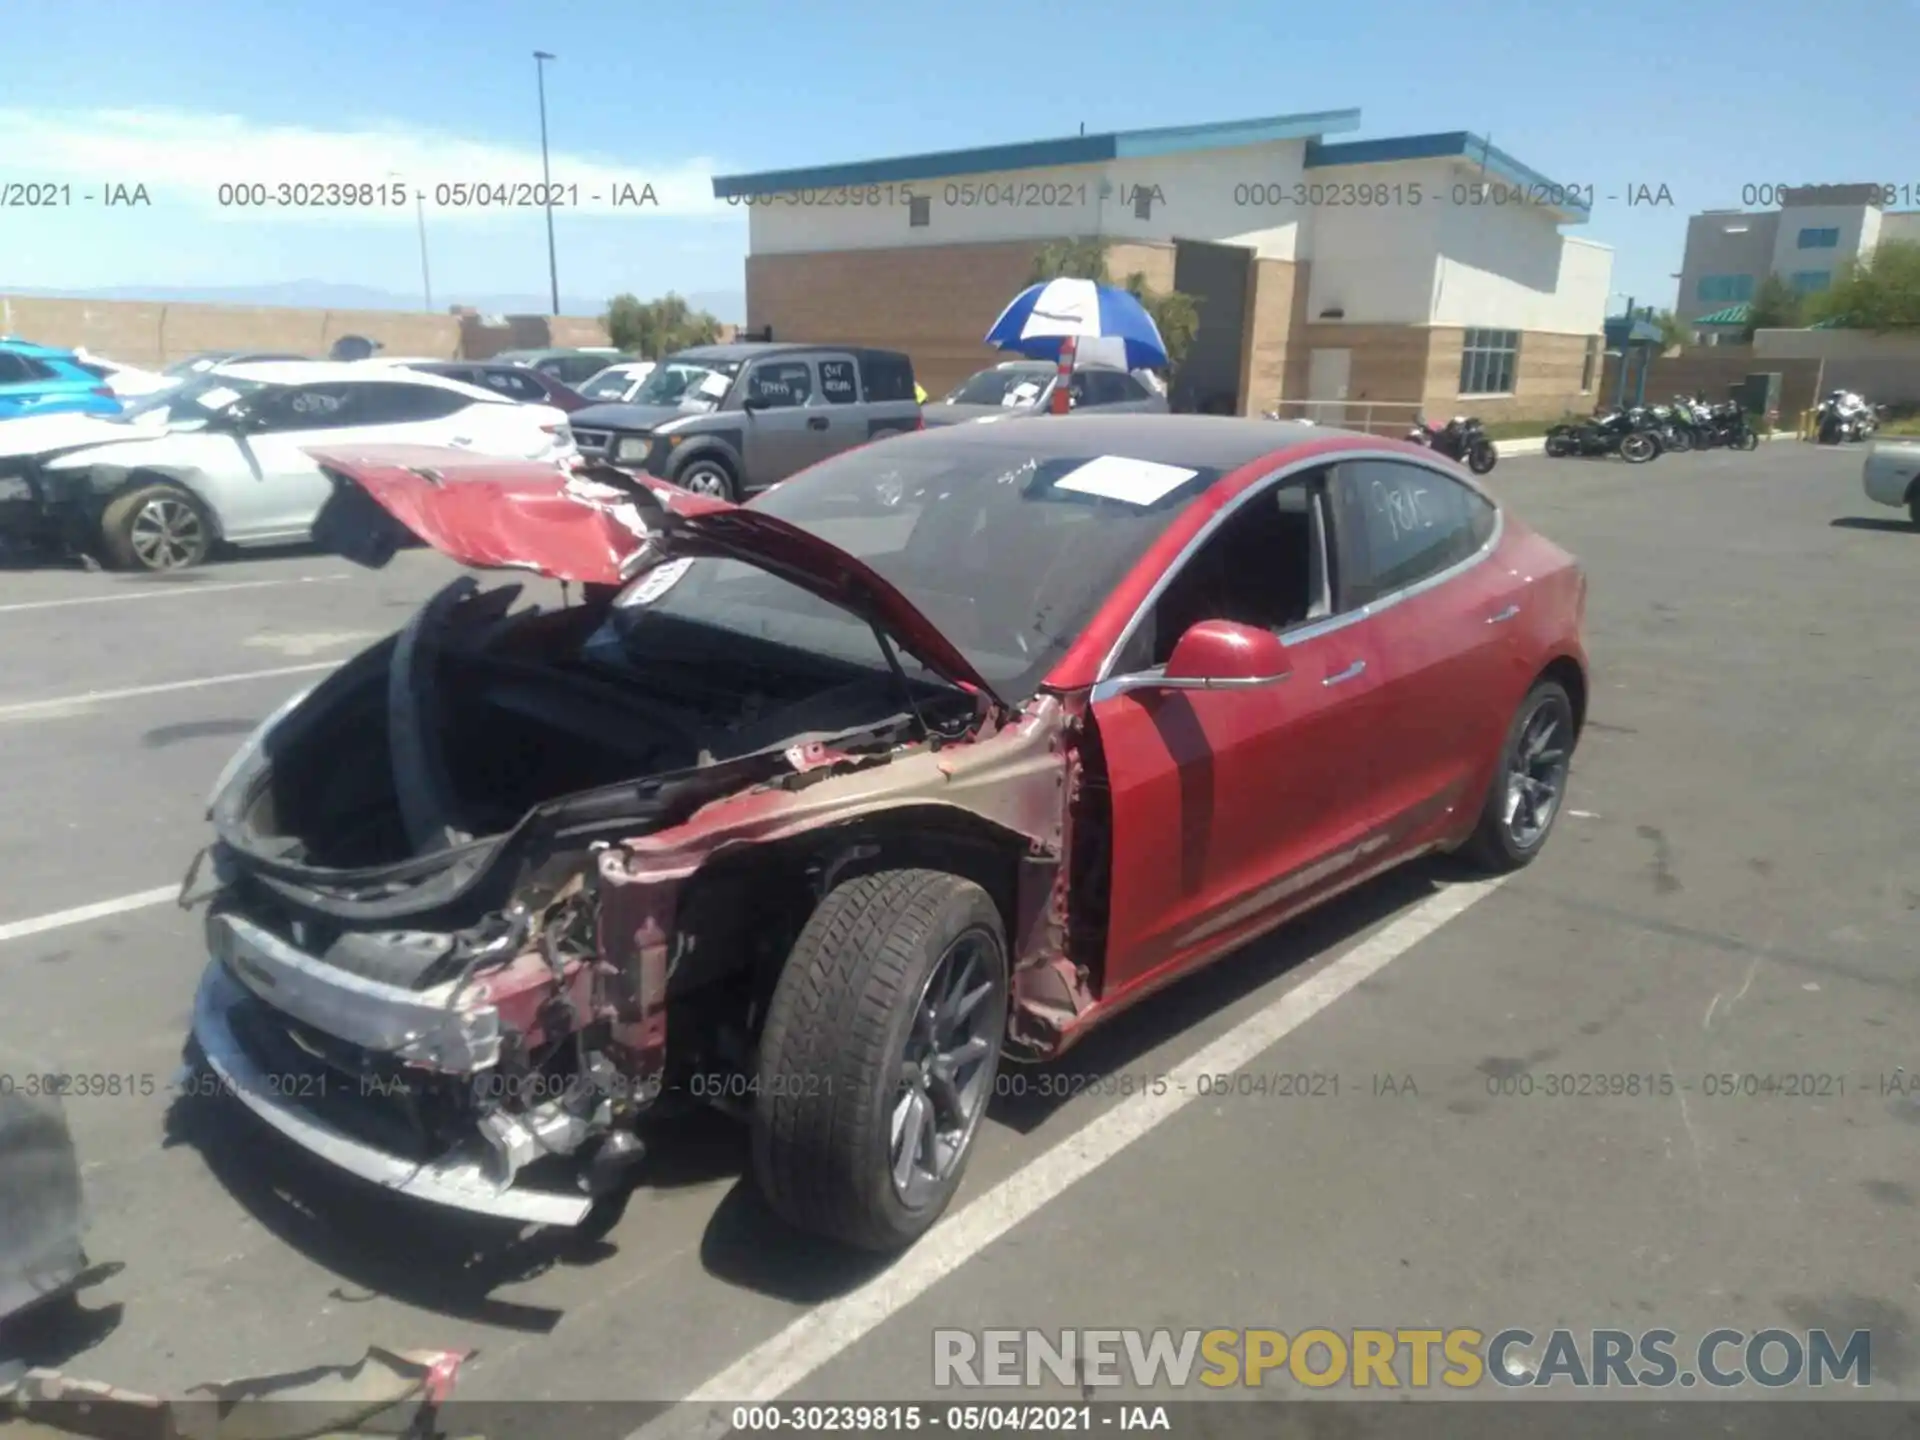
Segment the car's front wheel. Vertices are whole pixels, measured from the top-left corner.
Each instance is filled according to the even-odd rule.
[[[865,1250],[894,1251],[913,1243],[944,1213],[959,1184],[994,1088],[1009,1008],[1009,957],[999,910],[981,886],[948,872],[908,868],[859,875],[836,886],[818,906],[797,939],[775,988],[759,1047],[751,1148],[756,1179],[772,1208],[795,1227]]]
[[[709,498],[737,502],[740,497],[734,475],[724,462],[710,458],[695,458],[684,466],[674,477],[674,482],[684,489]]]
[[[102,513],[101,542],[107,561],[117,569],[152,571],[179,570],[201,564],[212,551],[213,529],[209,517],[195,497],[181,487],[162,481],[136,487],[110,501]]]
[[[1567,691],[1559,682],[1541,679],[1532,687],[1513,718],[1476,828],[1464,852],[1484,868],[1497,873],[1521,868],[1538,856],[1558,817],[1565,798],[1575,737],[1574,711]]]

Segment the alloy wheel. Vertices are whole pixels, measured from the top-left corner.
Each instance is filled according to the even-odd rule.
[[[134,516],[129,531],[129,543],[140,564],[148,570],[163,571],[191,566],[204,556],[207,543],[205,523],[193,505],[182,497],[158,495],[146,502]]]
[[[889,1157],[894,1190],[904,1205],[917,1209],[939,1190],[960,1162],[988,1103],[991,1075],[1004,1021],[1004,976],[992,938],[977,929],[963,933],[948,947],[931,971],[919,998],[902,1057],[890,1123]]]
[[[693,493],[710,498],[725,500],[731,499],[731,489],[727,476],[715,466],[700,465],[692,468],[680,481],[681,486]]]
[[[1503,818],[1510,840],[1521,852],[1533,850],[1542,842],[1563,798],[1570,766],[1572,719],[1565,697],[1555,693],[1541,695],[1521,726],[1507,765],[1506,797]]]

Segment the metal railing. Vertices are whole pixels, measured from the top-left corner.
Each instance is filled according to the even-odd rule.
[[[1424,410],[1422,404],[1406,402],[1378,402],[1362,400],[1280,400],[1264,412],[1267,418],[1308,422],[1313,424],[1398,438],[1405,435]]]

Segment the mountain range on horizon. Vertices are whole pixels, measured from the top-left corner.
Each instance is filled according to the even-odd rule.
[[[125,285],[92,289],[4,288],[7,294],[52,298],[243,305],[296,308],[420,312],[419,298],[371,287],[314,280],[301,280],[249,286],[198,287]],[[454,304],[468,306],[485,314],[549,314],[550,296],[531,294],[457,294],[436,298],[436,313],[443,313]],[[689,291],[682,296],[694,310],[706,310],[723,323],[745,323],[744,291]],[[561,296],[562,316],[594,318],[604,313],[605,299]]]

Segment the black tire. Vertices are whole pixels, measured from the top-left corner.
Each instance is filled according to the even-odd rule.
[[[1573,709],[1567,690],[1557,682],[1543,679],[1535,683],[1513,717],[1476,828],[1461,853],[1480,867],[1496,874],[1527,866],[1540,854],[1565,804],[1567,776],[1575,740]],[[1559,773],[1551,808],[1537,834],[1518,834],[1508,815],[1510,779],[1521,743],[1542,712],[1550,712],[1563,737],[1564,753],[1559,762]]]
[[[1761,439],[1756,431],[1748,427],[1740,433],[1737,443],[1739,449],[1744,452],[1751,452],[1757,449]]]
[[[737,503],[741,499],[738,479],[730,465],[724,459],[711,455],[696,455],[676,471],[672,478],[673,483],[696,493]]]
[[[130,488],[109,502],[102,513],[100,540],[104,559],[114,569],[154,572],[192,568],[205,562],[214,547],[214,525],[204,506],[186,489],[161,480]]]
[[[938,1220],[957,1190],[994,1086],[1007,1022],[1009,969],[1002,919],[992,899],[977,884],[946,872],[910,869],[874,872],[843,881],[824,898],[801,931],[775,987],[761,1039],[752,1120],[752,1154],[755,1177],[770,1206],[795,1228],[861,1249],[886,1253],[908,1247]],[[897,1105],[912,1097],[905,1054],[917,1030],[928,987],[949,956],[983,956],[992,991],[976,1004],[978,1034],[994,1037],[965,1084],[979,1101],[953,1141],[945,1174],[913,1173],[921,1192],[907,1195],[895,1181],[892,1128]]]
[[[1658,441],[1652,436],[1644,432],[1633,432],[1623,437],[1618,450],[1622,459],[1628,464],[1643,464],[1652,461],[1660,452]]]
[[[1475,475],[1483,475],[1493,471],[1497,462],[1497,453],[1492,443],[1488,441],[1482,440],[1474,443],[1468,454],[1468,467]]]
[[[1564,458],[1573,452],[1573,442],[1571,436],[1563,431],[1550,431],[1545,440],[1544,453],[1550,458]]]
[[[1911,523],[1916,528],[1920,528],[1920,488],[1909,495],[1907,506]]]
[[[1818,434],[1818,443],[1825,444],[1838,444],[1840,437],[1838,423],[1829,418],[1821,423]]]
[[[1693,440],[1689,432],[1677,428],[1668,437],[1663,437],[1666,447],[1675,453],[1690,453],[1694,447]]]

